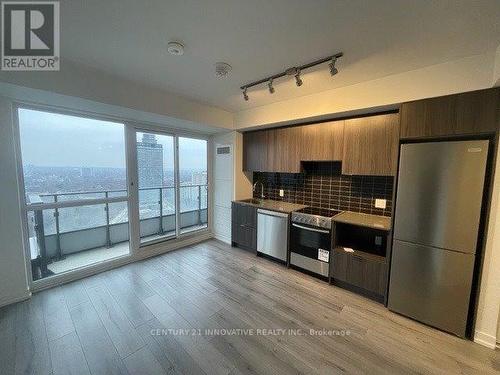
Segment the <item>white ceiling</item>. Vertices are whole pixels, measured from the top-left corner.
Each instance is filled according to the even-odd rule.
[[[480,53],[496,48],[500,42],[500,4],[498,0],[471,1],[457,0],[254,0],[66,0],[61,3],[61,52],[63,59],[69,59],[139,83],[169,91],[232,111],[236,111],[352,84]],[[299,88],[290,80],[275,81],[276,93],[270,96],[264,89],[249,92],[250,102],[243,101],[239,88],[243,84],[281,71],[288,67],[302,64],[339,51],[345,52],[338,66],[341,73],[331,79],[326,63],[317,69],[303,73],[303,86]],[[218,61],[225,61],[234,67],[230,77],[222,80],[215,77],[213,64]],[[181,40],[187,48],[183,56],[171,56],[165,51],[168,40]]]

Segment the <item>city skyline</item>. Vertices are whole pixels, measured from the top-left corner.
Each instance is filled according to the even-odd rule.
[[[62,167],[73,168],[77,167],[110,168],[126,168],[125,141],[125,125],[121,123],[27,109],[19,108],[19,126],[23,165],[30,165],[44,167]],[[206,168],[206,162],[207,148],[205,140],[183,137],[179,139],[180,148],[182,144],[190,152],[183,152],[180,167],[188,169],[201,169]],[[158,142],[164,145],[164,166],[165,170],[173,169],[173,136],[161,136],[166,140]]]
[[[28,165],[24,167],[24,175],[25,189],[27,194],[36,193],[36,194],[75,193],[86,191],[99,191],[126,190],[126,170],[123,168],[101,167],[52,167]],[[206,184],[207,180],[207,171],[202,169],[189,169],[180,171],[180,181],[181,187],[190,184]],[[141,187],[173,187],[175,175],[173,170],[166,170],[163,176],[163,183],[152,186],[138,186]]]

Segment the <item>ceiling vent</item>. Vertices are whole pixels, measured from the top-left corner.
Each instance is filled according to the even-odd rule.
[[[219,146],[221,147],[217,147],[216,151],[217,155],[231,154],[231,150],[230,146]]]

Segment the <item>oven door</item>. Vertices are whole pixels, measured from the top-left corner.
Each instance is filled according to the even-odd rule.
[[[331,248],[331,231],[326,229],[295,223],[291,223],[291,235],[290,248],[291,252],[298,254],[316,261],[320,261],[325,263],[329,263]]]

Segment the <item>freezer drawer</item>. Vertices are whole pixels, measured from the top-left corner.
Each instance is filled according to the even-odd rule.
[[[461,253],[413,244],[401,241],[395,240],[393,246],[388,305],[389,309],[443,330],[465,337],[472,281],[475,256],[470,254]]]
[[[283,261],[287,261],[288,239],[288,215],[276,212],[258,209],[257,214],[257,251]]]
[[[470,253],[475,253],[476,249],[482,202],[488,150],[488,140],[471,141],[434,142],[403,144],[401,147],[395,218],[394,238],[423,245]]]

